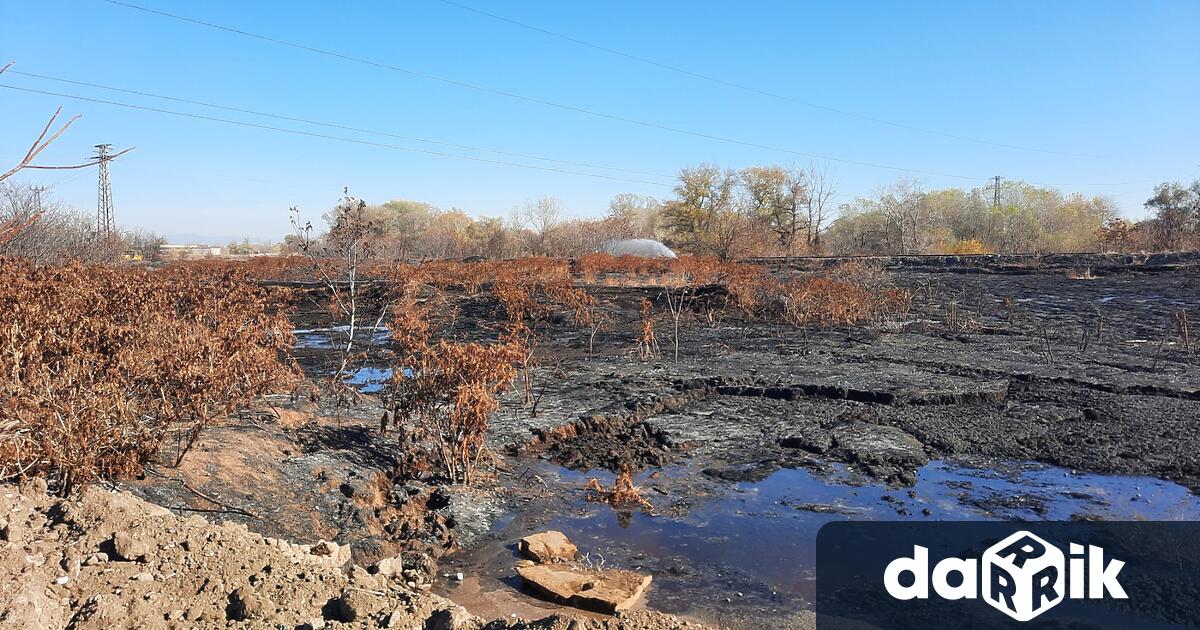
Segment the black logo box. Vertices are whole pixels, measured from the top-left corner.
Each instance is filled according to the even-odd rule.
[[[877,522],[832,522],[821,527],[817,537],[817,630],[981,628],[1200,628],[1200,522],[949,522],[923,523]],[[1124,561],[1117,578],[1128,599],[1065,599],[1029,621],[1015,621],[980,598],[951,600],[940,599],[931,587],[928,599],[899,600],[890,595],[884,585],[885,569],[895,558],[913,558],[914,546],[927,547],[930,577],[937,562],[949,558],[980,560],[988,548],[1022,530],[1034,534],[1067,554],[1071,543],[1101,547],[1106,560]],[[902,584],[911,584],[911,574]],[[980,571],[979,580],[987,579]]]

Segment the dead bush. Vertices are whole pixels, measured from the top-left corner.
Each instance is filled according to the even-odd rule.
[[[508,390],[516,376],[515,365],[525,353],[524,346],[514,338],[496,343],[461,343],[442,339],[434,340],[435,333],[428,321],[428,308],[409,298],[398,302],[393,311],[392,332],[398,351],[389,392],[395,415],[414,419],[425,436],[430,439],[443,473],[455,483],[471,483],[482,459],[487,452],[485,440],[489,417],[499,408],[498,396]]]
[[[637,351],[639,359],[645,361],[659,357],[661,353],[656,332],[657,317],[653,313],[653,304],[649,299],[643,298],[641,302],[640,319],[641,329],[637,339]]]
[[[5,313],[0,339],[0,479],[34,475],[47,477],[64,494],[98,479],[138,475],[145,464],[169,451],[171,463],[178,464],[204,427],[273,388],[288,387],[297,373],[286,357],[293,343],[291,327],[280,307],[282,295],[256,287],[235,274],[204,275],[185,269],[154,271],[87,266],[38,267],[11,260],[0,260],[0,311]]]
[[[621,472],[615,479],[612,489],[604,488],[598,479],[592,477],[587,483],[588,501],[606,503],[619,511],[635,509],[652,510],[652,504],[642,496],[641,489],[634,485],[631,471],[628,466],[623,466]]]

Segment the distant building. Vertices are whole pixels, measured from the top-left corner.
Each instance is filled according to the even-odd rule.
[[[188,260],[218,256],[222,256],[222,248],[218,246],[198,245],[193,244],[183,245],[166,244],[161,247],[160,255],[163,260]]]

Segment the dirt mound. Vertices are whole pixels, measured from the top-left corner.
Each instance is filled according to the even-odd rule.
[[[580,620],[556,616],[528,623],[513,619],[485,623],[444,598],[406,586],[401,576],[389,577],[349,564],[349,550],[336,544],[297,545],[256,534],[237,523],[214,524],[197,515],[184,518],[128,494],[93,488],[77,498],[57,499],[46,495],[44,484],[35,481],[21,487],[0,485],[0,627],[23,628],[381,628],[499,629],[504,628],[642,628],[654,630],[684,626],[668,616],[643,612],[624,614],[609,620]]]

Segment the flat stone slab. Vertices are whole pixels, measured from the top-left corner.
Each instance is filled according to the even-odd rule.
[[[524,566],[518,565],[516,569],[518,574],[531,589],[560,603],[578,608],[609,614],[628,609],[642,596],[651,584],[652,576],[621,570],[586,571],[562,566],[532,565]]]

